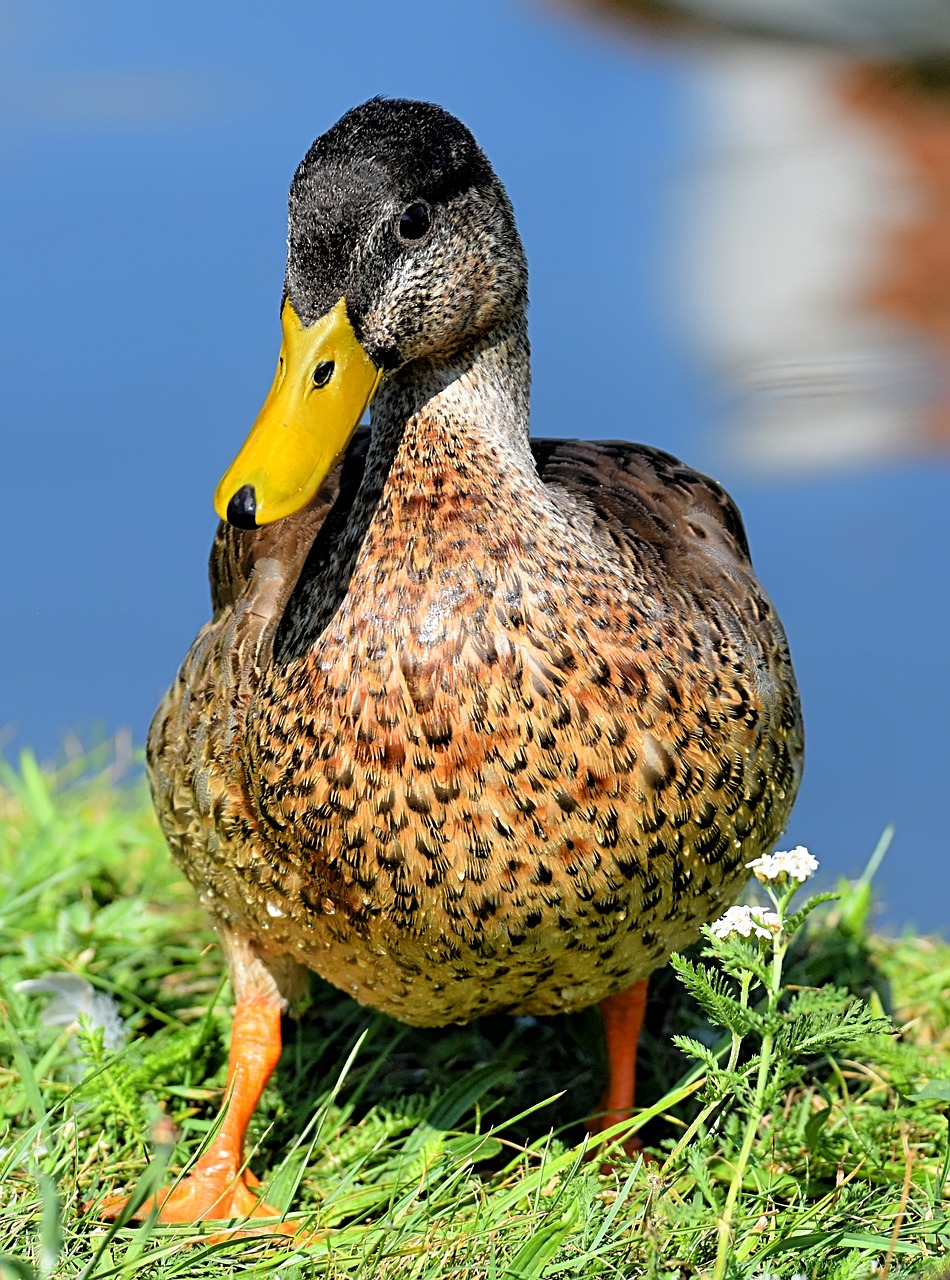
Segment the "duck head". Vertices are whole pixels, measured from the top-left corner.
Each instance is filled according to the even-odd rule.
[[[243,529],[280,520],[308,504],[338,462],[382,380],[411,366],[449,364],[495,329],[505,327],[526,304],[526,265],[508,197],[470,132],[443,108],[422,102],[374,99],[354,109],[313,143],[295,174],[290,190],[288,254],[281,311],[283,339],[274,383],[247,440],[215,491],[215,507],[221,518]]]

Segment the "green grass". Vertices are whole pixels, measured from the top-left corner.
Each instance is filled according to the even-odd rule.
[[[712,944],[654,980],[637,1095],[649,1117],[641,1132],[657,1159],[647,1164],[615,1150],[611,1169],[583,1157],[583,1117],[597,1102],[605,1068],[597,1013],[532,1022],[500,1018],[436,1032],[413,1031],[364,1009],[315,979],[312,1005],[299,1024],[288,1024],[284,1054],[252,1126],[253,1163],[271,1201],[313,1229],[307,1243],[257,1238],[213,1240],[211,1229],[107,1224],[94,1208],[103,1197],[180,1172],[208,1135],[220,1103],[226,1067],[230,996],[214,937],[162,843],[142,784],[117,788],[106,772],[90,779],[87,760],[53,778],[27,757],[20,771],[0,777],[0,1277],[95,1277],[237,1276],[527,1279],[531,1277],[793,1277],[938,1276],[950,1244],[948,1114],[950,1103],[950,946],[940,941],[868,936],[869,886],[845,887],[841,901],[821,906],[785,945]],[[118,1053],[105,1049],[101,1030],[43,1024],[48,997],[19,991],[18,982],[59,973],[77,973],[117,1001],[130,1034]],[[876,1019],[887,1012],[897,1030],[884,1035]],[[692,1058],[673,1043],[673,1036],[692,1038]]]

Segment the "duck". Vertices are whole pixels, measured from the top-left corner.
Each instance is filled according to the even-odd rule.
[[[198,634],[150,727],[146,756],[154,804],[169,846],[219,935],[235,999],[225,1111],[213,1141],[187,1177],[156,1199],[163,1221],[276,1218],[244,1161],[245,1129],[281,1053],[281,1016],[301,1003],[311,970],[360,1002],[411,1025],[440,1026],[501,1012],[540,1017],[601,1006],[610,1074],[595,1129],[632,1112],[637,1043],[649,976],[737,898],[752,860],[773,845],[784,828],[802,775],[803,739],[799,698],[783,626],[753,571],[740,512],[720,485],[658,448],[628,442],[530,437],[526,261],[509,197],[469,129],[439,105],[377,97],[349,111],[310,147],[291,181],[278,371],[257,420],[214,494],[220,521],[210,555],[212,617]]]

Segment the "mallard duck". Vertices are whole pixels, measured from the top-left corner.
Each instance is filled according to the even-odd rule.
[[[222,942],[236,999],[226,1115],[210,1150],[161,1207],[166,1220],[272,1215],[242,1173],[244,1130],[280,1052],[280,1015],[300,998],[310,969],[362,1002],[410,1024],[442,1026],[498,1011],[547,1016],[599,1003],[604,1010],[611,1077],[601,1110],[611,1119],[631,1108],[636,1043],[648,975],[733,901],[747,877],[746,864],[772,845],[785,824],[800,778],[803,729],[784,630],[754,574],[738,509],[719,485],[658,449],[624,442],[530,439],[526,264],[508,196],[467,128],[435,104],[376,98],[350,111],[311,146],[292,180],[278,373],[260,415],[214,496],[221,520],[209,562],[214,617],[200,632],[152,723],[147,753],[155,805],[173,854],[198,892]]]

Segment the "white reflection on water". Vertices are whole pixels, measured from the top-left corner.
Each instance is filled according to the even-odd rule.
[[[929,192],[912,171],[900,131],[856,107],[849,92],[854,60],[825,50],[744,40],[711,44],[696,62],[695,90],[702,127],[703,158],[684,185],[680,294],[684,331],[695,341],[730,392],[729,438],[723,443],[740,465],[767,471],[808,471],[922,453],[950,442],[937,427],[950,399],[950,332],[943,344],[926,322],[926,303],[914,297],[914,280],[922,279],[916,240],[906,234],[921,218]],[[900,307],[882,305],[881,294],[907,280]],[[945,135],[950,146],[950,98]]]

